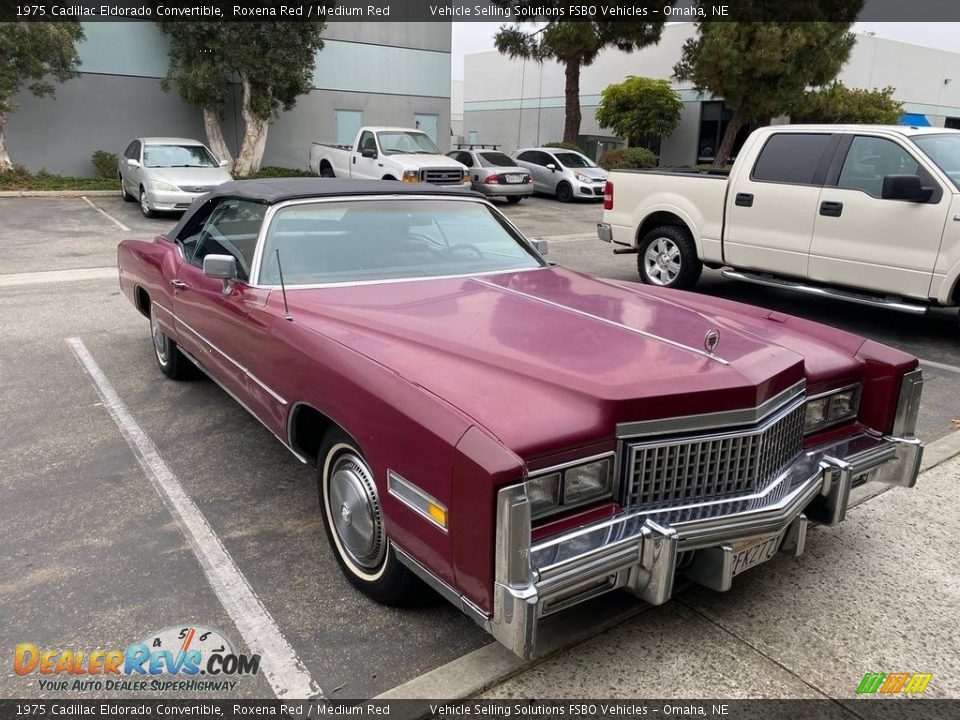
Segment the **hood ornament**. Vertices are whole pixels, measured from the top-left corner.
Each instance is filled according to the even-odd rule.
[[[712,355],[719,344],[720,338],[720,334],[718,329],[711,329],[704,335],[704,347],[707,353]]]

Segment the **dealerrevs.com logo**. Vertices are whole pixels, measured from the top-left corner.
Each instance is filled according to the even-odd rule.
[[[236,686],[238,677],[257,675],[261,656],[236,653],[230,640],[218,631],[198,626],[167,627],[124,649],[67,650],[43,649],[32,643],[19,643],[14,650],[14,670],[17,675],[26,676],[39,675],[38,682],[41,690],[48,691],[230,691]]]

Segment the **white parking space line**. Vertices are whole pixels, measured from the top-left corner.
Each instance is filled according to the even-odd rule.
[[[118,278],[118,271],[116,267],[97,267],[95,268],[87,268],[21,273],[13,273],[0,276],[0,287],[5,287],[25,285],[88,280],[113,279]]]
[[[261,655],[261,668],[276,696],[282,699],[323,698],[322,692],[309,673],[198,508],[185,492],[177,478],[159,454],[158,450],[133,417],[93,358],[80,338],[74,337],[65,339],[92,380],[97,393],[144,471],[165,503],[191,545],[211,586],[252,652]]]
[[[85,196],[81,196],[82,199],[93,208],[104,216],[123,231],[130,233],[131,229],[112,216]]]
[[[928,360],[920,359],[920,364],[926,366],[954,373],[960,374],[960,366],[957,366]]]

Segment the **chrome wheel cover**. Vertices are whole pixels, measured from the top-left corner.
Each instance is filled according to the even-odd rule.
[[[654,285],[666,286],[672,284],[680,273],[682,264],[680,249],[670,238],[660,237],[651,242],[644,255],[644,264],[646,275]]]
[[[156,322],[154,314],[150,314],[150,324],[151,334],[156,355],[160,365],[165,367],[169,361],[170,345],[169,340]]]
[[[145,215],[150,212],[150,210],[147,198],[145,191],[141,191],[140,198],[140,203],[142,211]]]
[[[376,568],[383,559],[386,548],[385,536],[380,505],[371,472],[362,459],[351,451],[339,456],[330,471],[328,487],[329,516],[342,549],[356,565],[366,569]]]

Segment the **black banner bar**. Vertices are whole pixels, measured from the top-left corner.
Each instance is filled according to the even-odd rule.
[[[849,20],[842,9],[824,11],[818,7],[824,3],[808,3],[791,0],[683,0],[659,2],[654,0],[499,0],[494,4],[487,0],[106,0],[0,0],[0,20],[32,22],[172,21],[209,22],[234,21],[421,22],[504,22],[551,19],[579,22],[696,21],[791,21]],[[856,18],[861,21],[960,21],[960,3],[955,0],[866,0]]]
[[[712,720],[945,720],[960,717],[960,700],[934,700],[892,697],[880,699],[823,700],[535,700],[398,700],[394,701],[254,700],[68,700],[0,700],[0,717],[4,720],[58,720],[80,718],[91,720],[127,718],[252,718],[275,717],[298,718],[338,718],[412,720],[423,718],[491,718],[567,720],[593,718],[651,719],[678,718],[706,718]]]

